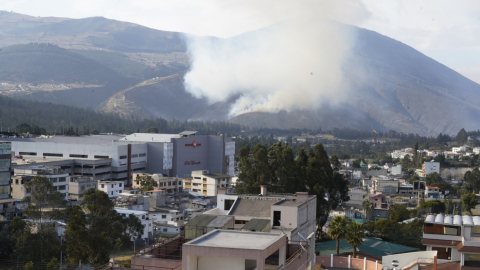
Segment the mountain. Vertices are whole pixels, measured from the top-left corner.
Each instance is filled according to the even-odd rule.
[[[440,133],[455,134],[462,128],[475,130],[480,128],[480,85],[408,46],[400,42],[372,31],[352,26],[338,24],[338,28],[346,28],[355,33],[355,43],[351,55],[344,64],[343,71],[351,91],[348,99],[335,105],[326,105],[314,110],[281,111],[277,113],[251,112],[232,117],[229,113],[232,105],[241,96],[234,96],[224,101],[210,104],[204,99],[197,99],[185,90],[182,77],[189,68],[189,60],[183,38],[184,34],[152,29],[138,25],[99,17],[80,19],[32,17],[0,10],[0,81],[23,85],[21,89],[6,90],[0,87],[0,93],[17,98],[45,101],[90,108],[123,116],[132,116],[146,118],[156,117],[210,121],[221,121],[225,120],[247,126],[278,128],[315,128],[329,129],[346,127],[367,130],[375,129],[380,131],[395,130],[400,132],[433,135]],[[55,84],[56,91],[31,90],[34,85],[49,82]],[[226,40],[233,43],[243,37],[237,36]],[[270,29],[264,28],[257,33],[267,33]],[[59,88],[61,83],[68,83],[67,88]],[[29,85],[25,91],[24,84]],[[83,86],[82,82],[91,86]]]
[[[455,134],[462,128],[469,130],[477,130],[480,126],[480,85],[466,78],[455,71],[400,42],[372,31],[347,25],[339,25],[339,27],[346,27],[355,32],[356,40],[352,53],[343,68],[351,89],[349,99],[335,106],[324,106],[317,110],[272,113],[256,112],[247,113],[230,118],[228,115],[230,106],[235,100],[216,103],[206,109],[192,116],[191,120],[206,120],[206,115],[214,115],[218,109],[223,109],[223,113],[217,115],[215,120],[225,120],[244,125],[258,127],[283,128],[296,127],[300,128],[320,126],[325,129],[352,127],[364,130],[374,129],[385,131],[390,129],[407,133],[434,135],[440,133]]]
[[[101,17],[96,17],[80,19],[57,18],[51,17],[35,17],[4,11],[0,11],[0,47],[4,47],[9,45],[29,43],[33,42],[38,43],[52,43],[64,48],[79,49],[94,49],[98,48],[129,53],[138,53],[142,52],[157,53],[161,53],[184,52],[186,48],[185,42],[183,40],[183,34],[174,32],[162,31],[149,28],[135,24],[108,19]]]

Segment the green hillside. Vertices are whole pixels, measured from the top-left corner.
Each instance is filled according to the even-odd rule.
[[[21,45],[15,45],[3,48],[0,52],[0,80],[4,81],[36,83],[49,82],[53,81],[56,83],[85,83],[102,85],[114,81],[125,80],[124,76],[117,72],[98,62],[84,56],[50,44],[23,44]]]

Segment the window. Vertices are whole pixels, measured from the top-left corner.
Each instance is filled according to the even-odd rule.
[[[167,228],[163,228],[163,232],[167,232]]]
[[[168,182],[168,186],[171,186],[171,182]]]
[[[111,195],[113,195],[113,191],[111,191]]]
[[[119,187],[122,187],[122,183],[119,183]]]
[[[451,248],[441,247],[432,247],[432,251],[437,251],[437,258],[440,259],[447,260],[451,260]]]
[[[88,158],[88,155],[74,154],[70,154],[69,157],[74,158]]]
[[[229,210],[230,210],[233,205],[233,204],[235,200],[229,199],[225,199],[224,206],[224,210],[228,211]]]
[[[143,153],[139,154],[139,157],[145,157],[146,155],[146,153]]]
[[[120,155],[119,159],[126,159],[128,157],[125,155],[121,156]]]
[[[50,179],[53,183],[56,183],[57,182],[57,178],[54,178]]]
[[[110,157],[108,156],[98,155],[94,155],[94,158],[97,159],[107,159]]]
[[[472,227],[471,228],[471,237],[480,237],[480,226],[474,226]]]
[[[17,178],[15,181],[15,184],[18,184],[19,183]]]
[[[43,153],[44,158],[45,157],[49,156],[56,157],[63,157],[63,154],[59,153]]]
[[[66,185],[61,185],[63,186],[58,186],[58,190],[66,190]]]
[[[38,154],[35,152],[19,152],[19,155],[23,155],[22,156],[24,155],[29,156],[35,156]]]
[[[59,180],[57,181],[62,182],[66,182],[66,177],[61,177],[57,179]]]
[[[203,180],[207,180],[207,178],[203,178]]]
[[[281,224],[280,225],[281,215],[281,211],[274,211],[273,216],[273,226],[280,226]]]
[[[140,155],[137,154],[135,154],[131,156],[133,157],[131,158],[136,158]]]
[[[182,185],[182,181],[178,181],[178,185]]]
[[[101,188],[104,188],[104,184],[101,184]]]
[[[166,219],[166,215],[162,215],[162,219]]]
[[[111,184],[111,188],[115,187],[114,186],[114,184]]]
[[[85,190],[85,186],[81,186],[80,189],[80,191],[84,191]]]
[[[145,219],[145,215],[142,215],[142,219]]]
[[[2,168],[6,168],[10,167],[11,163],[10,159],[0,159],[0,167]]]

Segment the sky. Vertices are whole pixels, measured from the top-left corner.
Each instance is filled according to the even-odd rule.
[[[480,1],[472,0],[341,0],[166,0],[0,0],[0,9],[35,16],[49,16],[75,18],[98,16],[135,23],[161,30],[184,32],[199,35],[206,35],[226,38],[264,27],[283,20],[302,17],[305,5],[311,6],[311,11],[316,12],[326,19],[336,20],[378,32],[402,42],[414,48],[480,84]],[[302,8],[298,7],[301,2]]]

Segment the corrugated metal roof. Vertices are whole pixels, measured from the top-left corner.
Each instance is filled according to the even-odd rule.
[[[204,227],[212,221],[217,218],[217,216],[203,215],[198,215],[191,219],[185,226],[193,226]]]
[[[250,221],[241,228],[241,230],[258,231],[262,231],[270,222],[270,220],[268,219],[251,219]]]

